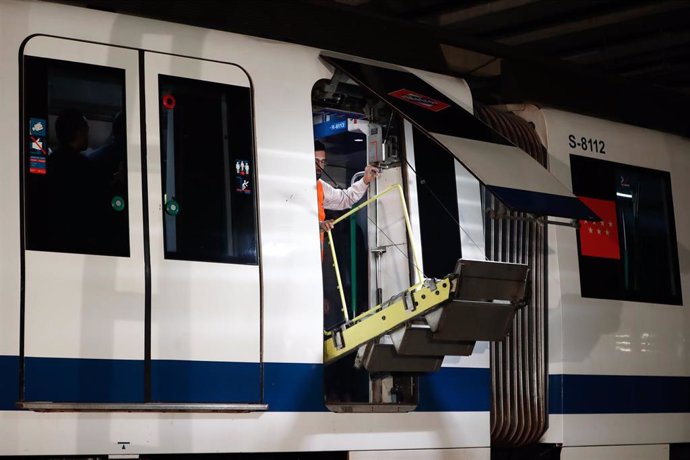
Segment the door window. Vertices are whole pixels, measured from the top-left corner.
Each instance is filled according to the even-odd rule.
[[[121,256],[129,256],[129,246],[125,112],[125,71],[121,69],[26,56],[24,69],[25,113],[24,171],[25,176],[26,248],[31,250]]]
[[[165,255],[167,259],[257,264],[257,257],[255,166],[252,141],[251,96],[249,88],[169,76],[159,75],[159,84],[162,182],[163,191]]]

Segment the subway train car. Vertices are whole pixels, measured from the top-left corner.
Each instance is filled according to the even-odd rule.
[[[690,314],[685,305],[690,285],[690,214],[682,203],[690,194],[690,141],[678,136],[534,105],[485,106],[475,100],[463,79],[276,41],[45,2],[0,0],[0,121],[0,201],[0,456],[90,457],[304,452],[317,458],[486,459],[532,448],[544,458],[680,459],[690,442]],[[367,162],[375,164],[380,173],[351,211],[327,211],[336,228],[320,236],[315,171],[337,189],[357,182]],[[328,153],[327,165],[313,165],[316,139]]]

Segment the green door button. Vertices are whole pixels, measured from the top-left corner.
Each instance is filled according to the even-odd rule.
[[[170,200],[166,202],[165,209],[166,214],[170,215],[171,216],[175,216],[179,213],[180,207],[179,209],[179,205],[174,199],[170,199]]]
[[[125,200],[120,196],[116,195],[112,198],[111,203],[111,205],[114,210],[118,212],[123,211],[125,208]]]

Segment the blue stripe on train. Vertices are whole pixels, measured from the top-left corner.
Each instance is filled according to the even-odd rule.
[[[43,358],[30,357],[25,360],[25,397],[27,401],[78,402],[115,402],[138,403],[144,401],[144,361],[128,360]]]
[[[549,405],[550,413],[559,414],[624,413],[690,413],[690,377],[650,376],[579,375],[567,374],[569,375],[551,375],[549,379],[550,389]]]
[[[19,368],[19,357],[15,356],[0,356],[0,410],[10,410],[15,409],[15,404],[19,396],[18,376]]]
[[[260,366],[255,363],[194,361],[165,360],[152,360],[151,365],[151,396],[153,401],[160,402],[186,402],[217,403],[230,401],[240,403],[250,403],[260,401]]]
[[[443,367],[439,372],[419,376],[419,403],[416,411],[490,411],[490,370],[486,368],[461,368]]]
[[[557,414],[611,413],[647,413],[690,412],[690,377],[571,375],[551,375],[550,380],[550,412]],[[85,402],[143,402],[143,361],[79,359],[26,358],[26,399],[36,401]],[[151,364],[154,400],[210,402],[231,400],[235,402],[258,402],[260,398],[258,380],[260,365],[250,363],[196,362],[180,361],[155,361]],[[443,368],[438,373],[421,376],[419,380],[420,396],[418,411],[488,411],[490,407],[490,374],[487,368]],[[265,400],[271,411],[294,412],[312,412],[325,411],[323,403],[323,366],[315,364],[293,363],[264,363]],[[18,397],[18,381],[19,359],[15,356],[0,356],[0,410],[13,410]]]
[[[292,412],[314,412],[325,411],[323,393],[323,366],[319,364],[264,363],[264,387],[265,401],[269,406],[269,411]]]
[[[419,398],[418,411],[488,411],[490,406],[489,369],[461,368],[442,368],[439,372],[421,376],[419,380]],[[265,363],[265,400],[271,411],[297,412],[312,411],[325,411],[323,400],[323,366],[314,364]]]
[[[32,401],[122,403],[139,403],[144,401],[144,362],[139,360],[125,360],[38,358],[26,358],[26,400]],[[260,380],[260,366],[254,363],[181,361],[173,360],[154,360],[151,364],[151,380],[152,400],[159,402],[258,402],[260,398],[259,384]]]
[[[48,358],[26,358],[26,399],[33,401],[74,402],[123,402],[134,403],[143,401],[143,361]],[[169,361],[157,360],[152,362],[152,397],[153,401],[178,402],[260,402],[259,372],[260,365],[252,363]],[[420,398],[418,411],[487,411],[489,407],[489,369],[457,368],[443,368],[438,373],[420,377]],[[315,364],[264,363],[265,400],[271,411],[301,412],[326,410],[323,403],[323,366]],[[2,397],[7,400],[4,409],[12,408],[17,396],[16,379],[10,379],[16,390],[3,391]],[[9,365],[3,375],[16,375],[18,359],[14,357],[14,370]]]

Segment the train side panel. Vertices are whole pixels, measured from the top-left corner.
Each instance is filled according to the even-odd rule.
[[[595,247],[600,253],[582,254],[589,249],[589,237],[570,228],[550,226],[549,291],[550,418],[551,426],[543,440],[550,442],[562,442],[567,446],[598,445],[653,444],[686,442],[690,418],[688,391],[690,387],[690,364],[688,342],[689,312],[686,305],[690,284],[688,249],[690,242],[690,214],[683,202],[690,192],[686,177],[690,170],[689,141],[674,135],[550,109],[539,109],[532,106],[516,112],[534,123],[550,154],[550,171],[579,196],[596,196],[611,207],[614,202],[618,213],[617,226],[625,225],[627,201],[638,200],[639,233],[650,231],[669,244],[663,246],[666,250],[646,254],[639,250],[637,255],[663,275],[648,273],[638,281],[625,277],[636,269],[632,264],[624,265],[623,278],[630,281],[632,288],[618,292],[614,285],[609,286],[607,295],[620,298],[603,298],[591,276],[599,274],[602,266],[614,271],[636,254],[626,246],[634,226],[626,225],[619,233],[622,253],[607,253],[604,246]],[[653,180],[668,184],[673,206],[674,235],[665,233],[671,226],[661,213],[667,202],[665,197],[658,204],[651,201],[652,192],[644,189]],[[603,171],[615,171],[616,184],[611,184],[612,196],[604,200],[597,187],[612,175]],[[579,231],[597,236],[597,225],[583,222]],[[656,286],[644,286],[645,279],[655,279]],[[590,169],[584,172],[576,167],[582,164]],[[677,265],[673,260],[677,250]]]

